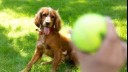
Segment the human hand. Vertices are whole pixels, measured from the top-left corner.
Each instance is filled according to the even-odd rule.
[[[113,24],[110,18],[108,17],[106,17],[107,27],[107,34],[99,50],[100,51],[95,52],[97,53],[93,55],[90,55],[86,53],[84,53],[78,50],[72,42],[72,46],[76,51],[79,63],[80,63],[80,67],[82,72],[118,72],[120,68],[124,65],[125,61],[127,58],[126,53],[127,55],[127,44],[121,41],[117,34],[116,33],[115,29],[114,28]]]

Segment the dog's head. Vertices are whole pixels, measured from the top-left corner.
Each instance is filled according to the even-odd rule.
[[[54,31],[58,32],[60,30],[61,26],[61,20],[59,15],[58,12],[53,9],[49,7],[44,7],[40,9],[35,16],[35,25],[40,28],[44,30],[44,33],[49,34],[49,32],[51,28],[55,30]]]

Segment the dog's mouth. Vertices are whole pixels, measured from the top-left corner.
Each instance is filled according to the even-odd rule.
[[[44,27],[43,30],[45,35],[49,35],[50,31],[50,28],[48,27]]]

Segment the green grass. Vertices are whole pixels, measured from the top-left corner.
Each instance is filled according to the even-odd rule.
[[[17,72],[23,69],[31,58],[34,52],[35,47],[37,38],[37,32],[35,31],[36,27],[34,24],[34,16],[38,10],[42,7],[47,6],[49,6],[55,9],[59,9],[59,12],[63,21],[63,24],[66,25],[73,26],[73,24],[79,16],[80,16],[86,13],[99,13],[103,15],[107,15],[111,17],[116,27],[117,32],[120,37],[121,38],[126,41],[127,41],[127,17],[126,11],[127,9],[127,0],[82,0],[57,0],[36,0],[38,1],[32,0],[0,0],[0,72]],[[36,63],[32,68],[31,72],[42,72],[40,71],[46,72],[50,71],[50,69],[51,65],[45,65],[43,66],[38,63]],[[58,71],[59,72],[65,71],[65,68],[68,68],[68,64],[67,66],[65,63],[61,65]],[[127,72],[127,65],[121,69],[121,72]],[[75,68],[70,71],[71,72],[75,72],[80,71]],[[46,61],[48,60],[46,57],[42,59],[42,61]]]

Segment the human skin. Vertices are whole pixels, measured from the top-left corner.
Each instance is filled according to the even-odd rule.
[[[73,41],[71,44],[74,49],[76,52],[77,57],[80,65],[81,72],[119,72],[120,68],[126,63],[127,57],[127,44],[120,39],[116,33],[114,26],[111,19],[109,18],[111,17],[106,17],[107,27],[107,34],[103,42],[100,47],[100,48],[96,53],[92,55],[93,54],[88,54],[79,50],[73,43]]]

